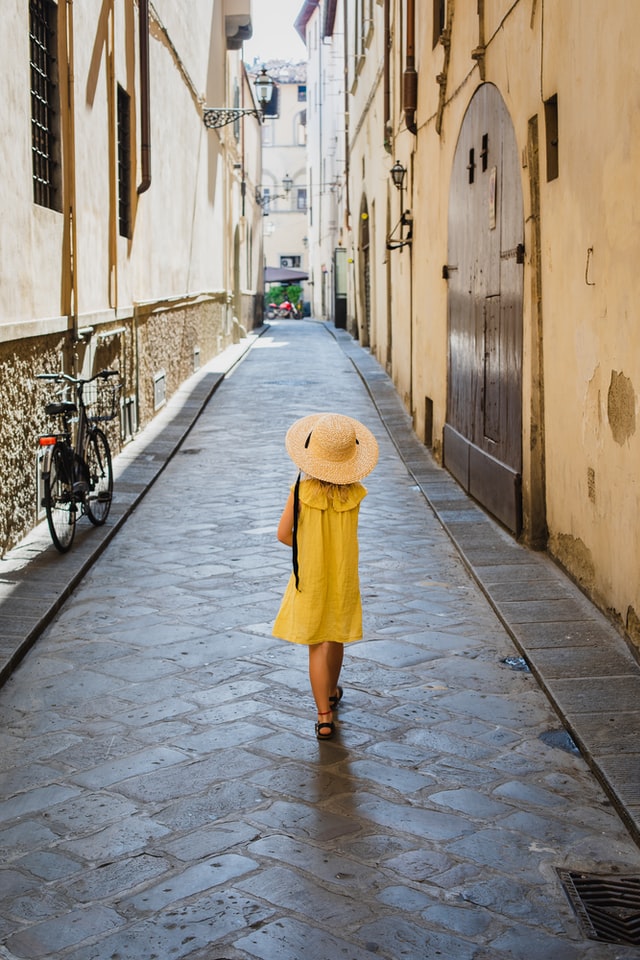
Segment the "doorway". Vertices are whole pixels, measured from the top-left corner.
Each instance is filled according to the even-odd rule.
[[[512,122],[499,90],[488,82],[477,89],[465,114],[455,152],[449,198],[448,231],[448,377],[447,414],[444,432],[444,464],[462,486],[517,537],[522,529],[522,347],[524,244],[524,221],[519,156]]]

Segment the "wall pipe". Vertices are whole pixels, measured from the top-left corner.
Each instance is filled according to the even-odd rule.
[[[137,190],[138,195],[148,190],[151,184],[151,146],[150,123],[150,84],[149,61],[149,0],[139,0],[139,55],[140,77],[140,121],[141,143],[141,164],[142,178]]]
[[[390,17],[390,6],[391,0],[384,0],[384,54],[383,77],[383,108],[384,142],[387,150],[391,149],[390,138],[391,105],[390,102],[390,83],[391,68],[390,64],[391,50]]]
[[[415,66],[415,0],[407,0],[406,12],[407,20],[406,43],[406,62],[403,80],[403,103],[406,127],[413,135],[417,134],[416,116],[417,104],[418,75]]]
[[[76,197],[75,155],[75,97],[73,15],[73,0],[66,0],[64,23],[64,61],[66,72],[66,101],[65,108],[62,112],[62,130],[64,158],[63,167],[65,218],[68,274],[63,284],[62,310],[69,318],[71,336],[74,343],[78,341],[78,304]]]

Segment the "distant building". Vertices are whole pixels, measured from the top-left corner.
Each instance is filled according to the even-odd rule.
[[[276,85],[272,99],[265,112],[265,120],[262,130],[262,178],[258,191],[258,199],[262,206],[264,229],[264,255],[266,267],[306,272],[308,268],[308,243],[307,212],[309,203],[307,177],[307,76],[305,63],[293,63],[277,60],[256,62],[248,68],[250,76],[255,76],[263,66]],[[308,299],[308,286],[303,283],[303,300]]]
[[[308,211],[309,265],[312,314],[319,319],[327,319],[345,327],[347,314],[347,222],[345,218],[347,182],[345,104],[345,75],[342,6],[332,2],[321,7],[311,0],[303,4],[295,25],[306,44],[308,53],[308,93],[309,107],[307,121]]]

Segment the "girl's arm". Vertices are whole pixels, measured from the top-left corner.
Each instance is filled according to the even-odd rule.
[[[277,534],[278,540],[288,546],[292,546],[293,541],[294,499],[293,491],[291,491],[287,501],[278,525]]]

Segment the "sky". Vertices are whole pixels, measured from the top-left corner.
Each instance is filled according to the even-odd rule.
[[[293,25],[303,6],[303,0],[252,0],[252,15],[253,37],[243,44],[243,57],[246,62],[252,63],[255,57],[259,60],[280,59],[297,61],[306,60],[306,48]]]

